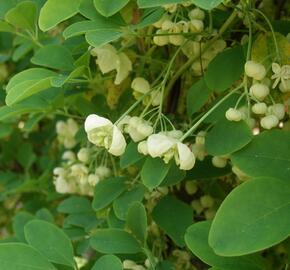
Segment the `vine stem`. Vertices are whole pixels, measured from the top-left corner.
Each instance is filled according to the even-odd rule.
[[[181,142],[187,138],[205,119],[217,108],[227,99],[232,95],[238,91],[238,90],[242,88],[244,83],[243,83],[231,91],[226,95],[218,102],[207,112],[187,131],[182,137],[180,140]]]
[[[207,50],[216,40],[222,36],[222,35],[234,21],[237,15],[237,11],[235,9],[225,22],[221,27],[217,35],[210,40],[204,47],[202,51],[199,53],[201,54]],[[199,54],[194,56],[193,56],[187,60],[187,62],[183,65],[180,68],[175,74],[169,82],[166,88],[165,92],[167,92],[171,89],[178,78],[189,68],[191,64],[199,58]]]

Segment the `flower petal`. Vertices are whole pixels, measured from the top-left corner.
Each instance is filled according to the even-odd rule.
[[[193,153],[189,148],[188,146],[184,144],[179,142],[180,143],[177,143],[178,156],[179,160],[179,166],[181,170],[188,170],[192,169],[195,163],[195,157]]]
[[[112,138],[112,142],[109,149],[108,148],[108,152],[112,154],[113,155],[118,156],[122,155],[125,151],[126,146],[126,142],[124,137],[120,130],[119,130],[117,126],[114,125],[113,130]]]
[[[131,61],[125,53],[121,53],[119,54],[119,58],[116,62],[116,66],[117,74],[114,83],[118,85],[119,84],[129,75],[129,73],[132,69],[132,63]]]
[[[167,136],[163,134],[154,134],[149,136],[147,141],[148,151],[149,155],[153,157],[160,157],[165,153],[171,148],[173,147],[175,143],[176,143],[174,139]]]
[[[90,114],[86,119],[84,124],[85,130],[86,132],[90,132],[92,130],[96,128],[98,128],[106,126],[111,126],[113,125],[111,121],[106,118],[98,116],[99,115],[94,114]]]

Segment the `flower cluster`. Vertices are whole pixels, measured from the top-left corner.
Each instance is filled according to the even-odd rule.
[[[62,156],[62,166],[54,168],[53,172],[54,176],[54,184],[57,192],[65,194],[67,193],[87,195],[92,196],[93,194],[93,188],[99,181],[104,179],[108,177],[111,173],[110,169],[104,166],[99,166],[93,171],[89,169],[88,163],[91,157],[90,149],[86,148],[81,148],[76,155],[73,151],[65,151]]]
[[[226,118],[231,121],[235,121],[246,120],[250,119],[249,117],[249,113],[252,112],[255,118],[260,118],[260,126],[265,129],[271,129],[278,126],[279,122],[284,119],[286,109],[284,104],[280,103],[274,103],[273,99],[270,96],[270,89],[272,88],[275,89],[279,84],[279,89],[283,92],[290,91],[289,87],[290,77],[290,65],[285,65],[281,67],[276,63],[272,63],[272,70],[274,74],[270,78],[275,80],[271,86],[271,80],[266,77],[267,73],[266,68],[261,64],[257,62],[253,61],[247,61],[245,65],[245,75],[253,79],[253,82],[249,90],[249,94],[250,98],[255,102],[245,113],[244,108],[229,108],[226,112]],[[255,126],[255,121],[252,117],[254,124]],[[272,103],[271,105],[268,103]]]
[[[163,159],[166,164],[173,158],[181,170],[188,170],[192,169],[195,163],[195,156],[188,146],[180,141],[183,132],[175,130],[168,132],[160,132],[156,134],[152,134],[154,130],[150,123],[142,119],[135,116],[134,117],[126,116],[120,121],[118,125],[114,124],[106,118],[93,114],[91,114],[86,118],[85,127],[89,141],[99,147],[103,147],[109,151],[112,155],[119,156],[125,152],[126,145],[126,141],[122,132],[128,133],[134,142],[139,142],[138,146],[138,150],[141,154],[148,155],[154,158],[158,157]]]

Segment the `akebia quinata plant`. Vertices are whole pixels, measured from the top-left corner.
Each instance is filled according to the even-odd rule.
[[[0,270],[282,270],[290,269],[290,126],[289,115],[290,93],[290,2],[281,0],[243,0],[237,1],[203,0],[0,0],[0,78],[1,86],[0,103]]]

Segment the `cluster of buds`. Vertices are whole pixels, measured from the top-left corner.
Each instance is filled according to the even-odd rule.
[[[250,88],[249,92],[250,96],[255,102],[251,107],[251,111],[255,117],[260,119],[260,126],[265,129],[271,129],[277,127],[280,121],[284,119],[285,115],[285,105],[281,103],[276,103],[271,105],[267,104],[268,100],[272,102],[272,100],[266,98],[269,96],[270,92],[271,83],[270,79],[266,78],[266,68],[261,64],[257,62],[253,61],[247,61],[245,65],[245,75],[253,79],[253,83]],[[279,89],[283,92],[288,92],[287,88],[289,83],[290,73],[289,65],[285,65],[281,67],[276,63],[272,63],[272,70],[274,74],[271,78],[275,80],[271,87],[274,89],[279,85]],[[226,113],[226,118],[231,121],[236,121],[245,120],[249,119],[247,115],[241,109],[233,108],[229,108]]]
[[[104,166],[98,166],[93,173],[89,168],[88,163],[91,156],[90,149],[86,148],[82,148],[77,152],[77,156],[73,151],[65,151],[62,156],[62,166],[54,168],[53,172],[54,176],[54,184],[57,192],[64,194],[68,193],[71,194],[78,194],[92,196],[93,194],[93,188],[99,181],[104,179],[108,177],[111,173],[110,169]]]
[[[170,44],[177,46],[181,45],[185,42],[186,38],[185,38],[184,34],[189,33],[193,33],[197,34],[202,32],[204,29],[204,25],[203,21],[205,17],[205,12],[198,8],[195,8],[188,13],[188,21],[182,20],[183,21],[174,22],[171,20],[170,15],[166,13],[159,21],[154,24],[157,29],[155,37],[154,35],[153,42],[158,46],[164,46]],[[174,13],[176,9],[168,9],[174,11],[169,13]]]

